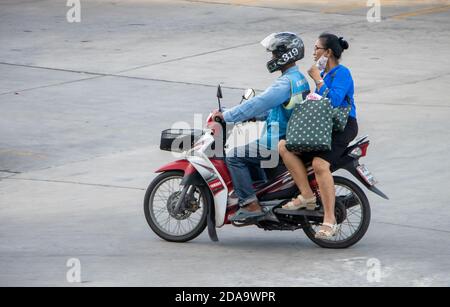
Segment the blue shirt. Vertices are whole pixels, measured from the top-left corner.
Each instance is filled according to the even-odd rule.
[[[346,97],[350,98],[351,105],[351,110],[349,116],[356,118],[356,109],[353,96],[354,96],[354,85],[352,77],[349,69],[342,65],[337,65],[326,74],[324,79],[324,83],[318,92],[316,89],[317,94],[323,95],[326,89],[329,89],[328,96],[327,96],[331,101],[333,107],[343,106],[347,106]],[[322,72],[322,77],[325,72]]]
[[[292,113],[293,106],[285,106],[284,104],[289,101],[292,95],[301,92],[309,90],[309,85],[304,75],[300,73],[297,66],[293,66],[284,72],[280,77],[276,79],[274,83],[261,94],[240,105],[234,107],[222,113],[226,122],[240,122],[254,118],[266,121],[264,129],[261,137],[259,143],[270,149],[275,149],[278,145],[277,140],[284,139],[286,135],[287,123]]]

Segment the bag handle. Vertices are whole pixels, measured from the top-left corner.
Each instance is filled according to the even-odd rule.
[[[345,98],[344,96],[344,102],[345,100],[350,107],[351,105],[351,101],[350,97],[346,94]],[[331,76],[331,83],[333,83],[335,75],[336,75],[337,71],[337,69]],[[326,97],[327,97],[329,90],[329,89],[328,87],[325,91],[323,96]]]

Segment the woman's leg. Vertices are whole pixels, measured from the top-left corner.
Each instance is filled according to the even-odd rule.
[[[335,189],[334,180],[330,168],[330,163],[325,160],[317,157],[313,159],[313,167],[320,192],[321,198],[324,208],[324,223],[334,224],[336,223],[335,214]]]
[[[311,198],[315,196],[309,184],[307,176],[307,172],[303,162],[298,156],[287,150],[286,145],[286,140],[281,140],[278,147],[280,156],[281,156],[285,165],[291,174],[295,183],[301,192],[302,196],[307,199]],[[294,204],[297,205],[300,200],[294,200]]]

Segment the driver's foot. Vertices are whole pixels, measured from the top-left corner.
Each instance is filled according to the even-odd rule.
[[[241,221],[241,222],[251,218],[256,218],[265,215],[265,213],[263,212],[261,207],[258,202],[254,202],[244,207],[239,209],[236,213],[230,220],[233,221]]]
[[[252,212],[262,212],[262,209],[259,203],[260,202],[254,201],[256,202],[253,202],[249,204],[244,207],[247,211]]]

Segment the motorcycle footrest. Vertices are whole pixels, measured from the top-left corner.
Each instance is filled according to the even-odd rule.
[[[280,208],[278,208],[274,210],[276,214],[288,215],[303,216],[319,217],[323,217],[324,215],[322,211],[301,209],[302,210],[288,210]]]

